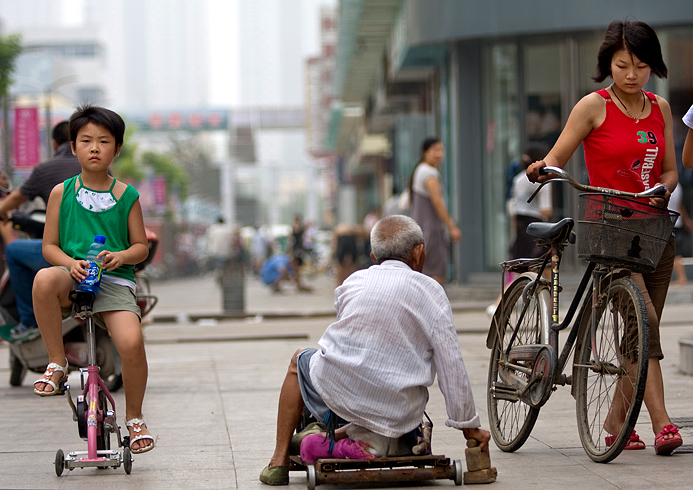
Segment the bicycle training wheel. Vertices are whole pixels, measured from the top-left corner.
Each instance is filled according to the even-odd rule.
[[[549,320],[548,306],[549,294],[544,287],[528,298],[523,298],[523,291],[532,279],[528,276],[522,276],[511,284],[505,292],[497,314],[493,318],[491,328],[497,330],[490,358],[487,393],[487,407],[491,434],[497,446],[502,450],[508,452],[516,451],[524,444],[534,426],[540,409],[531,406],[521,399],[518,387],[529,380],[528,372],[532,367],[532,361],[516,361],[514,365],[522,365],[523,370],[513,369],[507,361],[508,343],[512,341],[512,346],[542,344],[542,325]],[[520,319],[526,300],[530,302],[520,324]],[[512,339],[514,332],[518,334]]]
[[[596,307],[592,309],[592,299],[588,298],[582,312],[573,368],[573,378],[578,428],[582,444],[589,457],[596,462],[606,463],[618,456],[627,443],[638,417],[644,393],[648,365],[649,335],[646,309],[642,293],[630,278],[613,279],[610,275],[602,279]],[[605,428],[608,424],[621,430],[612,436]]]

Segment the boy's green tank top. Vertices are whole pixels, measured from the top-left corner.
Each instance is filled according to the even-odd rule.
[[[95,235],[101,235],[106,237],[105,245],[107,250],[115,252],[125,250],[130,247],[128,232],[128,216],[133,204],[139,198],[139,194],[135,188],[128,184],[126,189],[115,205],[108,210],[97,212],[85,209],[76,199],[76,181],[78,175],[65,181],[59,216],[59,228],[60,248],[69,256],[75,259],[84,259],[90,246],[93,242]],[[134,265],[124,265],[113,271],[105,271],[102,273],[112,275],[134,281]]]

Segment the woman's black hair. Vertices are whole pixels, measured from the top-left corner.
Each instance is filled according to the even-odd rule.
[[[413,198],[413,178],[417,168],[422,163],[424,159],[424,155],[433,145],[442,141],[440,138],[434,137],[427,137],[423,142],[421,148],[421,152],[419,162],[415,166],[408,181],[408,185],[410,201],[410,203]]]
[[[626,21],[613,21],[608,27],[598,54],[597,73],[592,77],[595,82],[600,83],[612,75],[610,67],[614,53],[623,49],[636,56],[641,61],[648,64],[653,74],[661,78],[667,78],[668,70],[663,60],[660,43],[654,29],[644,22],[624,20]]]

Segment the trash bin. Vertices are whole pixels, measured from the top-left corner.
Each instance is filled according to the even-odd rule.
[[[243,260],[238,260],[230,259],[224,266],[221,278],[223,308],[225,313],[244,314],[245,310],[244,290],[245,272],[245,265]]]

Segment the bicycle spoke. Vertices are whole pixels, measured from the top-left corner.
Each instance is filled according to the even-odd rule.
[[[516,398],[523,384],[528,382],[528,373],[532,367],[531,363],[513,360],[512,365],[507,362],[507,356],[513,347],[540,343],[541,335],[540,325],[543,318],[536,294],[529,297],[529,303],[525,305],[522,294],[525,287],[531,281],[526,277],[522,277],[511,285],[505,293],[500,307],[500,315],[493,321],[498,334],[492,349],[489,371],[488,410],[492,435],[498,447],[505,451],[516,451],[525,442],[535,423],[539,410]],[[495,395],[495,386],[501,394]]]
[[[645,308],[641,293],[630,279],[624,278],[612,280],[607,287],[603,286],[597,306],[585,305],[581,326],[582,337],[576,350],[574,369],[574,377],[580,435],[586,452],[595,461],[608,462],[617,456],[625,445],[637,418],[644,390],[647,364],[646,354],[648,337]],[[605,438],[611,435],[611,444],[607,446]]]

